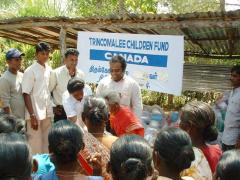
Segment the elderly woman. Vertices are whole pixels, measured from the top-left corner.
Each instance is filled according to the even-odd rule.
[[[144,135],[144,129],[137,117],[128,107],[120,105],[120,97],[119,93],[115,92],[110,92],[105,96],[105,100],[106,98],[110,113],[110,124],[111,128],[115,133],[118,137],[119,136],[126,134],[135,134],[143,137]]]

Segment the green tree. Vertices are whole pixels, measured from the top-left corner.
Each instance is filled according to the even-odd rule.
[[[140,0],[136,1],[132,0],[126,0],[125,2],[125,6],[127,11],[133,13],[151,13],[155,14],[157,13],[158,1],[159,0]]]

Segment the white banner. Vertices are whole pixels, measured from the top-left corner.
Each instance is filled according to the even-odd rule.
[[[124,57],[127,63],[126,73],[137,81],[143,90],[144,89],[178,95],[180,95],[182,90],[183,67],[184,59],[184,36],[156,35],[134,34],[112,33],[84,32],[78,32],[78,42],[77,46],[79,51],[79,59],[78,66],[85,74],[85,81],[91,83],[98,83],[101,79],[109,74],[109,61],[113,55],[120,55]]]

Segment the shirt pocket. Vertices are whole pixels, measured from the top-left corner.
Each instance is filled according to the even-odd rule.
[[[240,97],[233,99],[228,103],[232,103],[228,105],[230,105],[229,110],[230,111],[235,114],[236,113],[240,113]]]
[[[129,91],[124,91],[120,93],[121,99],[121,104],[124,105],[129,106],[130,105],[131,97],[131,92]]]

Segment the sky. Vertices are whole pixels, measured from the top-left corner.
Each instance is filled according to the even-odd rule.
[[[225,0],[225,2],[226,6],[225,4],[226,11],[235,10],[240,9],[240,0]],[[237,4],[235,5],[228,5],[230,4]]]
[[[227,11],[231,11],[235,10],[240,9],[240,0],[225,0],[225,10]],[[164,6],[158,5],[158,12],[161,13],[169,13],[169,10],[167,6]],[[220,3],[220,0],[219,1]]]

